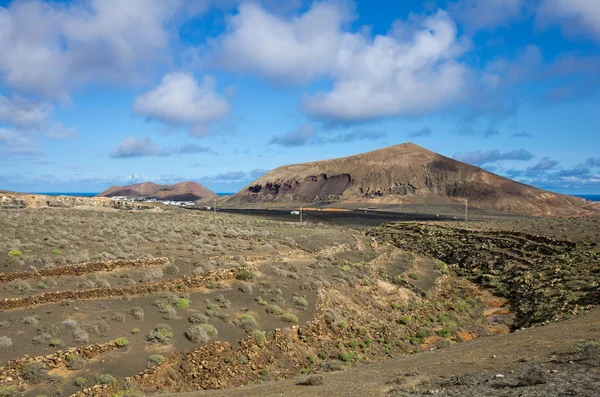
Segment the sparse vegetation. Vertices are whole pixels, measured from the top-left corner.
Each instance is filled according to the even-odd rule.
[[[252,272],[249,270],[244,269],[237,272],[236,276],[236,279],[246,281],[251,280],[254,276],[253,272]]]
[[[88,379],[80,376],[81,377],[76,377],[74,383],[76,386],[83,387],[87,385],[88,381]]]
[[[126,338],[120,337],[114,341],[116,347],[122,348],[126,347],[129,345],[129,341]]]
[[[31,363],[24,366],[21,372],[21,377],[28,383],[32,385],[36,385],[48,379],[49,377],[48,373],[43,364],[37,363]]]
[[[185,333],[186,338],[190,341],[194,343],[204,343],[208,341],[211,337],[217,334],[216,328],[209,324],[197,324],[199,325],[194,325],[189,328]]]
[[[256,344],[260,346],[261,346],[265,343],[266,339],[266,337],[265,332],[258,330],[254,330],[252,334],[253,339]]]
[[[80,356],[73,354],[68,354],[66,357],[65,364],[68,370],[77,370],[82,369],[84,365],[84,361]]]
[[[238,316],[237,322],[240,327],[244,328],[245,332],[249,332],[259,328],[258,322],[256,320],[252,315],[248,314],[244,314],[239,317]]]
[[[113,375],[109,374],[101,374],[97,379],[97,383],[101,385],[105,385],[114,383],[116,382],[116,378]]]
[[[150,367],[154,366],[159,365],[165,362],[165,357],[159,354],[155,354],[148,357],[148,362],[147,366]]]
[[[176,308],[183,309],[188,308],[190,304],[190,303],[189,299],[183,298],[178,298],[173,304]]]
[[[154,342],[167,343],[174,337],[173,330],[169,325],[165,324],[158,324],[147,336],[147,340]]]
[[[299,320],[297,316],[291,313],[284,313],[280,318],[282,321],[293,324],[298,324]]]

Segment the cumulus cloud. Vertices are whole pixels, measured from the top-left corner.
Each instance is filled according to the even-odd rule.
[[[580,33],[585,33],[597,40],[600,40],[600,2],[593,0],[543,0],[538,11],[538,19],[540,23],[546,25],[555,24],[559,24],[568,32],[573,34]]]
[[[30,138],[26,137],[22,134],[10,129],[0,128],[0,159],[6,160],[13,156],[37,156],[42,153],[36,146],[34,142]]]
[[[477,151],[465,153],[458,153],[454,154],[453,159],[479,166],[485,164],[506,160],[525,161],[531,160],[534,156],[532,153],[524,149],[518,149],[507,152],[501,152],[497,150],[481,151]]]
[[[18,96],[10,99],[4,96],[0,95],[0,123],[5,123],[20,129],[31,129],[38,128],[44,124],[53,113],[53,106],[47,103],[37,103]]]
[[[556,167],[559,163],[558,161],[550,159],[550,157],[545,156],[547,157],[542,158],[540,162],[537,164],[533,166],[527,168],[525,173],[528,175],[534,175],[539,173],[542,172],[550,170]]]
[[[416,23],[397,21],[390,34],[371,37],[364,33],[350,33],[343,29],[351,14],[338,3],[317,3],[299,17],[287,18],[275,15],[256,4],[243,4],[237,15],[229,19],[228,30],[216,43],[216,50],[224,64],[239,70],[256,72],[278,81],[289,82],[308,82],[318,77],[326,77],[333,80],[332,90],[305,95],[302,107],[314,118],[336,123],[360,122],[399,115],[417,115],[440,109],[461,99],[468,83],[469,68],[459,61],[467,46],[467,41],[458,37],[457,28],[446,12],[440,11]]]
[[[309,123],[305,123],[299,128],[281,135],[277,135],[272,138],[269,143],[286,147],[291,147],[302,146],[308,144],[311,139],[315,136],[316,130],[313,124]]]
[[[589,167],[595,168],[596,167],[600,168],[600,157],[595,157],[597,158],[589,158],[586,160],[584,164]]]
[[[316,143],[347,143],[359,140],[378,140],[386,137],[387,133],[382,131],[366,130],[358,129],[347,132],[338,134],[331,137],[317,139]]]
[[[72,127],[65,127],[63,123],[56,123],[46,131],[45,135],[50,138],[58,140],[69,140],[77,138],[78,133],[76,129]]]
[[[322,132],[318,133],[316,127],[311,123],[305,123],[297,129],[280,135],[273,136],[268,143],[286,147],[293,147],[309,145],[315,145],[335,143],[347,143],[359,140],[378,140],[387,136],[387,132],[358,129],[326,136],[323,134],[330,133],[330,131]]]
[[[173,38],[168,25],[177,19],[190,17],[192,9],[184,9],[186,2],[182,0],[166,2],[159,0],[94,0],[62,3],[34,1],[12,1],[8,7],[0,7],[0,72],[6,85],[17,90],[41,95],[49,99],[69,101],[69,89],[90,82],[108,82],[127,83],[140,80],[142,71],[152,70],[153,63],[169,59],[169,42]]]
[[[492,29],[507,24],[514,19],[523,15],[524,11],[524,0],[462,0],[449,4],[449,9],[453,18],[460,22],[465,24],[469,30],[474,31],[485,29]]]
[[[237,182],[248,182],[259,178],[263,175],[270,171],[266,169],[254,169],[250,171],[230,171],[211,176],[209,176],[202,178],[202,181],[207,182],[222,182],[226,183]]]
[[[206,74],[200,84],[193,75],[185,73],[171,73],[164,76],[158,87],[136,98],[133,104],[133,111],[137,114],[146,116],[149,120],[156,120],[172,126],[183,126],[189,129],[191,135],[197,136],[206,133],[210,123],[227,115],[229,111],[229,105],[227,101],[216,93],[216,79]]]
[[[248,175],[251,179],[256,179],[261,177],[270,171],[269,169],[254,169],[249,172]]]
[[[228,31],[217,43],[218,56],[223,64],[229,68],[240,71],[251,71],[279,81],[301,83],[309,82],[315,75],[326,73],[336,61],[336,54],[340,49],[342,38],[340,33],[341,25],[349,20],[349,14],[336,4],[330,3],[315,3],[306,13],[290,19],[274,14],[255,3],[245,3],[240,6],[237,14],[229,18],[227,23]]]
[[[118,158],[151,157],[168,157],[174,155],[179,155],[205,153],[214,154],[212,149],[195,144],[190,144],[190,143],[180,146],[166,147],[162,148],[157,145],[149,138],[142,138],[126,137],[122,143],[112,149],[109,157]]]
[[[433,132],[431,128],[427,126],[417,130],[411,131],[407,134],[408,137],[415,138],[424,137],[432,135]]]

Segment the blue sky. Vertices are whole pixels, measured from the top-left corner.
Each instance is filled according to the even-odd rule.
[[[322,1],[153,0],[24,1],[0,1],[0,189],[45,192],[62,191],[97,192],[112,185],[152,181],[164,184],[193,179],[218,192],[235,192],[269,170],[285,164],[345,156],[410,141],[447,156],[462,160],[511,178],[557,192],[600,195],[600,2],[589,0]]]

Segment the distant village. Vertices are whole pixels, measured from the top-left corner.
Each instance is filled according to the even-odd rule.
[[[187,206],[193,206],[196,204],[192,201],[181,201],[165,200],[161,200],[153,198],[147,198],[143,197],[135,198],[123,196],[114,196],[110,199],[117,201],[145,202],[148,203],[162,203],[168,205],[184,207]]]

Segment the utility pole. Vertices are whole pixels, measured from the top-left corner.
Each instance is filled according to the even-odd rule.
[[[466,199],[465,202],[465,222],[468,222],[468,199]]]
[[[301,224],[302,222],[302,218],[303,206],[300,206],[299,216],[299,220]]]
[[[215,216],[216,214],[216,198],[217,197],[213,198],[213,210]]]

